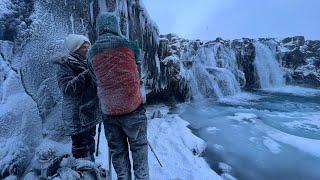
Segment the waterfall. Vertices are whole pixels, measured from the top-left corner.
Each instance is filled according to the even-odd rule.
[[[191,68],[187,70],[182,70],[182,72],[186,72],[184,74],[189,83],[189,88],[193,97],[206,97],[218,99],[228,96],[231,96],[241,92],[240,86],[235,77],[234,72],[237,70],[236,61],[233,50],[218,43],[213,45],[205,46],[200,47],[196,54],[192,58],[193,62],[194,62]],[[191,52],[184,52],[188,56]],[[184,55],[181,56],[184,57]]]
[[[284,73],[280,67],[280,65],[275,56],[275,52],[272,51],[268,46],[261,43],[262,42],[255,41],[254,43],[256,55],[254,62],[254,64],[256,71],[258,75],[260,85],[262,89],[266,89],[271,88],[280,87],[285,85],[284,74]]]

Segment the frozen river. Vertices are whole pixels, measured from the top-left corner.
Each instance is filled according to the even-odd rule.
[[[266,179],[291,179],[289,180],[300,179],[320,179],[320,93],[316,90],[293,87],[285,87],[287,88],[278,89],[271,91],[258,91],[249,93],[245,93],[226,99],[220,100],[219,102],[207,99],[205,100],[195,100],[190,103],[181,104],[174,111],[179,114],[184,119],[191,123],[191,127],[194,133],[207,142],[208,147],[203,155],[214,170],[221,174],[221,162],[233,167],[231,171],[224,167],[231,175],[239,179],[249,180]]]

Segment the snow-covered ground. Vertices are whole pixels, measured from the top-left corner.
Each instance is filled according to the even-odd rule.
[[[189,124],[175,114],[167,114],[168,108],[162,105],[147,107],[148,127],[148,139],[150,143],[163,166],[161,168],[150,148],[148,153],[149,157],[150,179],[155,180],[184,179],[193,180],[191,179],[208,180],[221,179],[209,166],[201,156],[200,156],[206,147],[206,145],[204,141],[194,135],[188,127]],[[104,133],[101,133],[101,138],[100,154],[97,158],[97,162],[103,165],[104,168],[108,169],[108,150],[107,143],[105,139]],[[151,118],[155,112],[157,118]],[[117,178],[113,170],[113,179]]]
[[[168,114],[168,107],[161,105],[147,107],[148,127],[148,141],[153,148],[163,167],[160,166],[153,153],[150,148],[148,153],[149,157],[149,167],[150,179],[156,180],[186,179],[190,180],[195,179],[204,180],[211,179],[209,180],[223,179],[213,171],[201,155],[201,153],[205,150],[206,146],[205,142],[194,135],[188,127],[189,123],[180,118],[177,114]],[[38,159],[44,156],[59,156],[66,153],[71,154],[71,145],[70,141],[62,142],[56,142],[48,139],[44,139],[41,144],[36,150],[36,156],[31,162],[31,168],[41,168],[38,162]],[[103,124],[100,136],[100,141],[99,154],[96,158],[96,162],[106,169],[109,170],[108,161],[108,147],[104,132]],[[30,180],[36,178],[33,173],[28,173],[25,179]],[[116,173],[112,167],[112,175],[113,179],[116,179]],[[228,170],[227,166],[222,164],[224,169]],[[227,173],[224,176],[231,178]],[[72,172],[68,176],[72,177]],[[98,132],[96,138],[97,140]]]

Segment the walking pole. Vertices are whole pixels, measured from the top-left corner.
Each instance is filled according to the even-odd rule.
[[[109,147],[108,155],[109,167],[109,180],[112,180],[112,165],[111,161],[112,157],[111,159],[111,152]]]
[[[98,128],[98,138],[97,143],[96,154],[96,158],[98,156],[99,146],[100,139],[101,127],[101,123],[100,121]]]
[[[148,144],[150,148],[158,162],[161,167],[163,167],[155,152],[153,148],[152,147],[148,141]]]

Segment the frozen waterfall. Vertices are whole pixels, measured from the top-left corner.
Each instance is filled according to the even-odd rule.
[[[284,86],[285,85],[284,74],[284,73],[281,68],[280,65],[275,56],[275,54],[268,46],[263,44],[257,41],[253,44],[255,45],[256,58],[255,56],[254,64],[256,71],[257,72],[261,89],[266,89]]]
[[[240,86],[235,77],[234,72],[238,70],[236,64],[236,60],[232,49],[227,47],[223,46],[219,43],[212,45],[213,44],[203,46],[199,49],[193,57],[193,65],[191,69],[186,71],[189,82],[189,86],[193,97],[199,97],[199,96],[219,99],[226,96],[231,96],[241,92]]]

